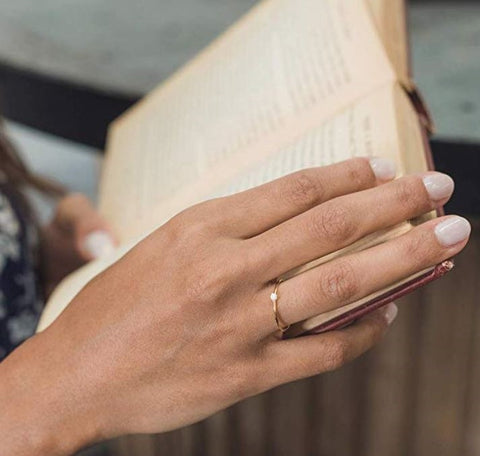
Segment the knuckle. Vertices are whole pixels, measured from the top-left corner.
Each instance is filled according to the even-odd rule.
[[[290,182],[285,191],[285,195],[282,195],[294,204],[295,206],[303,208],[312,206],[321,201],[325,192],[320,179],[315,179],[312,174],[306,171],[301,171],[292,175]]]
[[[382,311],[378,311],[368,316],[363,319],[361,323],[363,326],[363,350],[361,351],[366,351],[376,345],[383,337],[388,328],[388,324],[385,316]]]
[[[218,303],[223,302],[227,295],[238,282],[242,273],[242,267],[240,262],[231,262],[225,261],[220,257],[206,252],[195,259],[195,266],[190,267],[188,274],[190,278],[186,293],[188,298],[187,302],[205,304]]]
[[[338,260],[337,262],[332,264],[319,281],[320,293],[329,300],[343,303],[351,300],[359,293],[359,284],[353,267],[350,261],[344,260]]]
[[[321,240],[326,239],[343,244],[352,238],[356,230],[356,228],[350,217],[350,212],[345,207],[345,206],[337,202],[334,204],[326,204],[322,209],[315,213],[310,218],[310,230],[314,238]]]
[[[190,272],[191,279],[188,286],[185,291],[188,304],[200,304],[204,303],[207,304],[216,301],[220,293],[221,295],[219,284],[220,280],[217,275],[212,272],[208,267],[200,267]]]
[[[215,226],[215,221],[216,219],[207,213],[199,212],[198,215],[189,225],[188,231],[189,235],[196,235],[202,238],[207,234],[211,232],[213,227]]]
[[[395,191],[395,198],[399,205],[406,207],[414,207],[418,206],[421,202],[422,198],[422,194],[419,190],[416,184],[413,180],[409,179],[404,179],[396,182]]]
[[[186,226],[188,218],[189,218],[189,209],[187,209],[181,212],[180,212],[170,219],[164,226],[165,227],[170,229],[174,231],[182,231],[185,226]]]
[[[373,184],[375,180],[375,178],[368,160],[361,158],[355,158],[348,161],[347,176],[350,182],[353,182],[355,188],[364,188],[365,186]]]
[[[197,234],[201,234],[209,230],[212,225],[212,219],[215,218],[211,212],[204,210],[206,208],[198,206],[200,207],[193,207],[189,212],[185,214],[185,221],[184,228],[190,235]]]
[[[404,258],[406,258],[416,267],[422,267],[436,258],[436,253],[434,247],[430,241],[428,233],[420,231],[414,233],[410,236],[406,236],[402,247]]]
[[[337,335],[330,343],[327,347],[324,355],[322,364],[325,371],[332,371],[336,370],[344,365],[348,360],[349,345],[346,339],[340,335]]]
[[[185,234],[187,225],[186,220],[182,213],[177,215],[171,219],[164,225],[160,229],[155,232],[155,237],[165,237],[168,241],[169,245],[174,245],[181,248],[184,243]]]
[[[386,320],[384,316],[380,317],[370,319],[370,324],[368,338],[368,347],[372,347],[378,343],[382,338],[388,326]]]
[[[223,207],[221,199],[217,198],[215,199],[211,199],[195,205],[190,208],[191,209],[190,213],[192,218],[201,220],[209,226],[213,223],[216,223],[218,220],[223,218],[224,213],[225,212],[221,210]]]
[[[254,279],[256,274],[258,274],[259,264],[263,264],[266,268],[268,264],[264,262],[263,257],[265,256],[263,252],[258,252],[254,249],[251,249],[241,244],[237,249],[239,261],[232,260],[231,255],[226,263],[231,264],[233,276],[237,278],[237,280],[248,278],[249,280]]]
[[[171,219],[166,226],[169,231],[175,238],[179,238],[193,240],[199,238],[203,238],[206,233],[210,232],[213,223],[212,222],[213,217],[211,216],[210,212],[202,210],[200,206],[195,206],[185,210]]]

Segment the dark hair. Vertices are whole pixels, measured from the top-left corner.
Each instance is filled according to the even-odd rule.
[[[26,218],[35,219],[35,215],[30,203],[26,195],[28,189],[36,190],[50,197],[57,197],[62,196],[65,192],[61,186],[49,180],[32,173],[21,158],[13,144],[7,136],[4,128],[3,121],[0,120],[0,181],[5,190],[17,201]]]

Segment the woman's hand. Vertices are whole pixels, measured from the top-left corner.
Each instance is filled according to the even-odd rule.
[[[56,212],[52,220],[42,231],[41,242],[42,277],[47,296],[65,276],[89,261],[107,254],[113,250],[116,241],[108,225],[83,194],[71,194],[60,201],[57,207]]]
[[[280,340],[270,300],[274,279],[296,267],[341,248],[373,232],[424,213],[446,202],[454,189],[452,179],[437,173],[402,178],[386,184],[382,181],[393,176],[389,162],[357,159],[327,167],[305,170],[251,190],[229,197],[210,201],[185,210],[138,245],[121,260],[87,285],[52,326],[20,347],[0,367],[0,378],[9,394],[0,394],[3,406],[12,411],[9,420],[0,418],[0,440],[11,450],[3,454],[67,454],[90,442],[129,433],[163,432],[195,422],[238,401],[287,382],[336,369],[378,343],[397,313],[393,304],[366,317],[346,329],[289,340]],[[289,324],[339,307],[457,254],[466,244],[470,230],[468,222],[458,217],[446,217],[426,223],[390,242],[328,263],[281,284],[278,309],[283,320]],[[22,423],[13,431],[11,422]]]

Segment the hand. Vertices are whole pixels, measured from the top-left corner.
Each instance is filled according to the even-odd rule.
[[[80,194],[72,194],[62,199],[58,205],[51,223],[42,230],[41,244],[42,260],[42,276],[44,283],[44,288],[48,296],[58,283],[67,275],[89,261],[107,254],[112,251],[116,243],[114,236],[108,225],[93,207],[88,199]]]
[[[87,443],[129,433],[163,432],[195,422],[238,401],[287,382],[335,369],[356,357],[380,340],[397,313],[393,304],[370,315],[345,329],[291,340],[280,340],[269,300],[275,278],[296,267],[345,246],[367,234],[422,214],[446,202],[454,189],[452,179],[437,173],[405,177],[383,185],[383,178],[392,176],[388,162],[376,160],[371,168],[367,159],[357,159],[327,167],[305,170],[251,190],[229,197],[210,201],[185,210],[138,245],[120,261],[88,284],[50,328],[28,341],[0,366],[0,376],[8,392],[0,396],[6,410],[13,410],[10,420],[0,420],[0,438],[15,455],[31,454],[25,448],[35,448],[34,454],[67,454]],[[468,222],[458,217],[445,217],[427,223],[388,243],[336,260],[282,283],[278,308],[285,323],[292,323],[339,307],[455,255],[466,245],[470,228]],[[16,437],[11,425],[12,420],[23,423]],[[22,436],[29,445],[17,446]]]

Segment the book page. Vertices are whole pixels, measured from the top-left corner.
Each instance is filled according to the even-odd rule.
[[[280,147],[303,131],[322,121],[395,77],[364,0],[265,0],[197,58],[115,122],[110,131],[107,156],[101,188],[101,211],[124,241],[136,236],[149,225],[157,224],[165,215],[160,208],[165,205],[176,206],[172,200],[187,200],[186,193],[195,194],[198,190],[194,185],[201,181],[203,195],[207,186],[218,186],[218,177],[228,180],[237,170],[252,163],[269,150]]]
[[[369,95],[327,120],[321,123],[282,148],[263,158],[261,162],[250,166],[237,173],[236,177],[224,185],[218,187],[210,194],[209,198],[228,195],[251,188],[293,172],[306,168],[329,165],[341,161],[356,157],[387,157],[396,161],[401,175],[405,167],[401,153],[400,134],[399,125],[396,121],[396,114],[397,110],[395,92],[396,85],[389,84]]]
[[[409,43],[408,34],[407,0],[367,0],[376,26],[387,53],[399,79],[405,87],[410,88],[412,83],[411,77]]]
[[[211,173],[205,173],[202,179],[184,189],[180,189],[176,195],[155,206],[155,210],[147,213],[136,224],[126,228],[125,232],[135,236],[159,226],[183,209],[206,199],[238,192],[303,168],[326,165],[358,156],[387,156],[397,161],[400,171],[403,166],[400,156],[399,133],[396,118],[393,90],[395,83],[388,83],[382,87],[342,110],[330,119],[320,121],[315,118],[301,119],[295,134],[289,129],[279,132],[274,141],[262,143],[261,150],[254,149],[249,161],[245,164],[243,155],[238,155],[215,167]]]
[[[424,143],[427,139],[422,132],[422,127],[419,118],[419,116],[405,91],[399,84],[395,84],[393,88],[393,93],[395,108],[395,116],[399,133],[400,147],[402,152],[401,157],[402,167],[405,173],[424,172],[428,171],[429,167]]]
[[[358,156],[384,156],[396,160],[400,170],[404,167],[400,150],[399,134],[395,111],[394,84],[389,84],[345,109],[330,119],[320,123],[277,151],[273,150],[269,156],[263,157],[261,162],[244,169],[238,168],[236,175],[231,181],[227,181],[205,193],[197,193],[186,200],[176,199],[174,203],[164,204],[160,209],[161,216],[157,217],[158,225],[167,221],[170,217],[191,205],[206,199],[232,194],[258,185],[303,168],[326,165]],[[141,239],[141,237],[120,249],[107,258],[93,262],[69,276],[59,285],[50,299],[40,321],[38,330],[42,330],[52,322],[83,287],[90,280],[120,258]],[[153,220],[147,220],[147,225],[154,224]],[[375,243],[377,239],[371,239],[369,243]]]
[[[393,88],[393,94],[395,105],[397,128],[399,132],[399,141],[401,153],[401,166],[403,173],[407,174],[423,172],[427,172],[431,166],[429,145],[425,143],[428,139],[420,121],[419,117],[411,101],[403,88],[399,84],[395,84]],[[421,224],[438,216],[436,210],[418,217],[411,222],[415,225]]]

